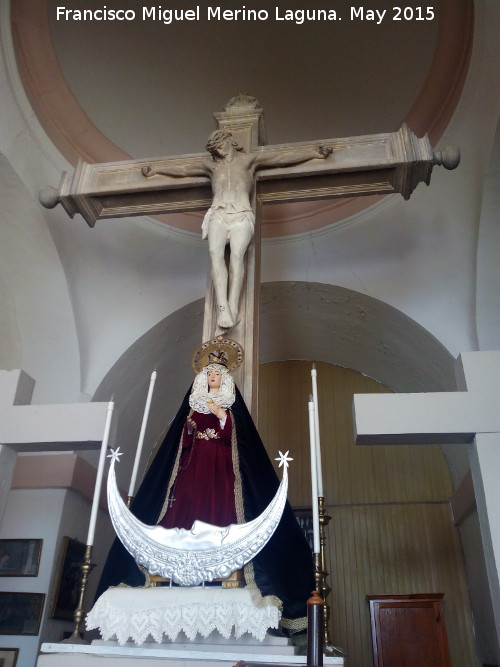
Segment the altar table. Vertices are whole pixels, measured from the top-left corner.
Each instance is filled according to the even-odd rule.
[[[181,631],[192,641],[198,634],[205,638],[215,630],[227,639],[231,636],[238,638],[247,633],[262,642],[268,628],[277,628],[281,615],[279,608],[275,605],[255,606],[248,588],[227,589],[217,586],[195,587],[165,587],[135,588],[119,586],[109,589],[101,595],[86,618],[87,630],[98,629],[104,641],[115,638],[121,646],[131,640],[137,645],[142,644],[151,636],[155,642],[174,641]]]

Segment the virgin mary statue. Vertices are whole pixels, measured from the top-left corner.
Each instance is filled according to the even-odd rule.
[[[193,365],[197,374],[190,391],[186,395],[138,490],[130,509],[143,522],[149,525],[159,524],[167,528],[191,528],[195,519],[221,527],[251,521],[267,507],[277,491],[279,481],[256,428],[230,372],[241,363],[243,353],[239,344],[227,338],[219,337],[202,345],[194,356]],[[284,632],[292,635],[306,628],[306,602],[314,588],[314,574],[311,550],[288,502],[278,527],[265,547],[244,568],[244,579],[256,606],[269,604],[278,605],[282,612],[281,625]],[[149,574],[139,568],[117,538],[110,551],[101,579],[97,595],[121,583],[133,586],[148,585]]]

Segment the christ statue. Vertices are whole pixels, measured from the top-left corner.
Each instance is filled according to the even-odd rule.
[[[253,151],[248,153],[234,139],[230,131],[224,128],[213,132],[209,137],[206,147],[210,157],[197,164],[156,168],[152,166],[143,167],[142,172],[145,177],[160,175],[175,177],[208,176],[211,180],[213,199],[202,223],[202,238],[208,239],[212,279],[214,286],[218,311],[217,324],[221,329],[230,330],[238,321],[239,304],[244,275],[244,257],[254,233],[255,217],[251,201],[255,180],[255,172],[260,168],[286,167],[316,159],[325,159],[333,150],[321,146],[307,150],[291,150],[276,152]],[[230,248],[229,273],[225,261],[225,248],[228,243]]]

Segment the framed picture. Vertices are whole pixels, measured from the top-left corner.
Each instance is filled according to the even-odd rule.
[[[17,648],[0,648],[0,667],[15,667],[17,660],[19,649]]]
[[[293,510],[297,520],[312,551],[313,551],[313,524],[312,507],[294,507]]]
[[[38,573],[42,544],[42,539],[0,539],[0,576],[27,577],[36,577]]]
[[[84,560],[86,545],[80,541],[64,536],[61,550],[58,567],[54,583],[54,594],[50,614],[51,618],[63,620],[73,620],[75,610],[77,606],[79,597],[79,588],[81,580],[81,570],[79,566]]]
[[[32,593],[0,592],[0,634],[31,635],[38,635],[45,599],[45,594],[41,593]]]

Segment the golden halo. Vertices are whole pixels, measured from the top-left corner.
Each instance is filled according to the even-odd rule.
[[[242,346],[232,339],[221,336],[215,338],[203,343],[193,356],[192,363],[193,368],[197,374],[207,365],[211,363],[219,363],[227,367],[229,371],[233,371],[240,366],[243,361],[244,353]]]

